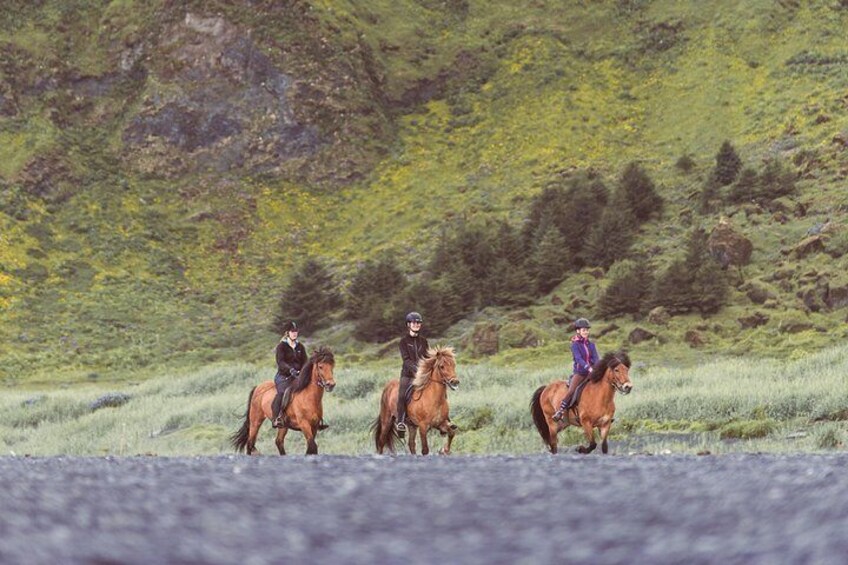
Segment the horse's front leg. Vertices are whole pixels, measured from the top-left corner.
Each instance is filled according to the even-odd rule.
[[[594,427],[593,423],[588,418],[584,417],[582,420],[582,427],[589,446],[578,446],[577,451],[580,453],[587,454],[592,452],[597,446],[597,444],[595,440]]]
[[[607,455],[608,451],[608,436],[610,432],[612,421],[608,422],[599,427],[599,436],[601,444],[602,453]]]
[[[277,433],[275,440],[276,445],[278,449],[280,455],[284,455],[286,454],[284,446],[285,438],[289,428],[282,427],[284,428],[278,428]]]
[[[427,433],[430,427],[422,425],[418,428],[420,433],[422,447],[421,450],[422,455],[429,455],[429,447],[427,437]]]
[[[455,426],[449,426],[447,429],[447,441],[444,447],[440,450],[440,454],[447,455],[451,454],[451,446],[454,436],[456,435]]]
[[[317,422],[307,421],[302,425],[302,432],[306,440],[307,448],[306,455],[318,454],[318,448],[315,439],[316,436]]]

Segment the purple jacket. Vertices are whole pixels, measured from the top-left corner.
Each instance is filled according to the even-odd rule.
[[[574,336],[571,340],[571,350],[574,358],[573,373],[585,376],[589,374],[589,369],[600,359],[594,343],[579,336]]]

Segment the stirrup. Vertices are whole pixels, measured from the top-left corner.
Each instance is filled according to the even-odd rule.
[[[275,418],[272,422],[272,427],[277,429],[285,427],[285,424],[283,420],[283,416],[281,415]]]
[[[319,431],[324,430],[328,428],[329,428],[329,424],[327,424],[322,420],[318,423],[317,428]]]
[[[553,421],[558,422],[562,420],[565,414],[565,409],[560,408],[554,413],[552,417]]]
[[[395,425],[395,430],[397,434],[400,438],[404,437],[407,430],[407,425],[403,422],[396,422]]]

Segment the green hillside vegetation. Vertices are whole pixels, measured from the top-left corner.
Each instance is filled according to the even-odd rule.
[[[0,374],[6,385],[143,381],[221,361],[271,364],[275,324],[290,314],[315,318],[306,338],[333,346],[343,364],[391,358],[401,311],[421,310],[439,341],[456,345],[461,359],[483,359],[502,368],[560,364],[574,317],[590,316],[603,351],[626,345],[635,361],[693,364],[715,354],[796,359],[845,339],[848,296],[845,178],[848,174],[848,52],[843,44],[848,12],[839,2],[754,1],[745,3],[618,0],[601,2],[341,1],[279,3],[42,1],[14,3],[0,15]],[[721,270],[698,244],[723,217],[754,245],[750,264]],[[304,311],[298,296],[309,293],[307,260],[320,264],[333,289],[320,317]],[[374,290],[374,265],[393,271],[395,294],[359,296],[356,289]],[[716,159],[726,141],[740,158],[732,181]],[[601,185],[609,200],[585,211],[568,190],[600,196]],[[547,230],[535,209],[581,218]],[[624,178],[648,190],[648,203],[623,197]],[[635,276],[652,284],[630,289],[623,284]],[[670,288],[691,292],[675,302]],[[669,317],[647,315],[659,304]]]
[[[751,360],[721,360],[690,369],[634,366],[631,371],[634,393],[616,397],[616,419],[610,438],[611,454],[646,453],[816,452],[844,449],[848,438],[845,413],[848,402],[848,347],[834,347],[799,361]],[[207,455],[233,453],[227,439],[241,424],[250,388],[271,376],[263,366],[223,363],[186,373],[171,373],[118,389],[92,385],[5,393],[0,401],[0,439],[8,452],[18,455]],[[459,390],[449,393],[452,420],[461,427],[452,447],[455,454],[542,453],[545,448],[529,416],[529,401],[536,387],[562,377],[562,368],[549,366],[535,369],[458,364]],[[325,416],[332,427],[318,435],[319,453],[356,455],[376,452],[368,429],[378,414],[382,387],[398,371],[393,362],[364,366],[341,366],[335,371],[336,389],[324,397]],[[265,421],[257,446],[263,454],[275,456],[274,433]],[[573,452],[583,433],[569,427],[560,434],[560,448]],[[287,453],[301,455],[306,451],[302,434],[292,432],[287,435]],[[440,449],[444,441],[433,432],[430,442]]]

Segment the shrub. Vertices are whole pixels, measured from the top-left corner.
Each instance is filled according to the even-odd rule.
[[[733,182],[736,178],[742,166],[742,162],[735,149],[729,141],[725,141],[721,146],[716,156],[716,165],[714,171],[714,175],[716,180],[721,186],[725,186]]]

